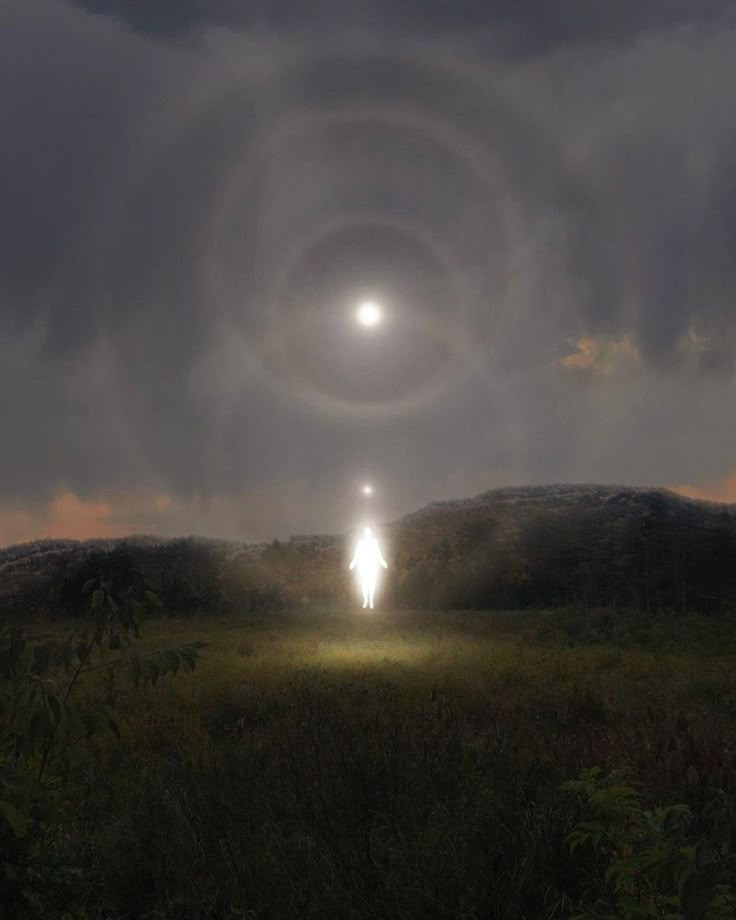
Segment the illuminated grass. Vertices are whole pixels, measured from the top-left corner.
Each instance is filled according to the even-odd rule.
[[[144,646],[208,642],[196,672],[129,695],[123,715],[122,741],[100,735],[78,764],[74,792],[78,809],[63,823],[63,856],[82,869],[87,901],[108,917],[443,917],[556,918],[570,915],[571,905],[596,883],[588,855],[571,858],[565,839],[576,819],[575,803],[560,796],[559,785],[588,766],[629,770],[651,803],[686,802],[698,817],[698,833],[709,833],[714,795],[736,797],[736,674],[728,654],[591,645],[575,647],[532,640],[536,616],[471,613],[361,613],[319,610],[248,619],[148,622],[144,629]]]

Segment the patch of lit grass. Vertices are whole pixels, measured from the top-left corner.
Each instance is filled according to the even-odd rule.
[[[64,859],[81,868],[85,901],[98,917],[378,917],[475,916],[556,918],[570,914],[571,898],[597,884],[590,863],[571,858],[565,841],[575,819],[574,805],[559,794],[560,784],[590,766],[631,771],[652,804],[685,800],[705,828],[714,796],[736,794],[736,770],[731,753],[736,731],[736,674],[727,655],[705,654],[687,648],[652,651],[643,648],[530,641],[528,627],[534,615],[479,613],[307,610],[254,618],[150,620],[143,626],[143,648],[206,642],[197,670],[128,694],[122,706],[122,739],[94,735],[92,753],[79,751],[68,792],[75,805],[54,840]]]

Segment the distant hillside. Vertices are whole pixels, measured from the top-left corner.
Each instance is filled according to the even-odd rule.
[[[633,606],[644,609],[709,609],[736,601],[736,507],[689,500],[667,490],[595,485],[554,485],[492,490],[472,499],[435,503],[398,521],[393,529],[399,574],[393,587],[398,600],[449,607],[498,607],[553,606],[576,603],[592,606]]]
[[[470,499],[435,502],[384,527],[391,566],[384,587],[384,601],[398,606],[464,608],[515,608],[580,604],[590,607],[635,607],[646,610],[713,610],[736,604],[736,507],[689,500],[667,490],[595,485],[555,485],[492,490]],[[191,537],[171,540],[148,537],[87,541],[46,540],[0,550],[0,610],[77,612],[81,583],[103,569],[122,579],[128,569],[142,569],[172,615],[198,610],[255,609],[313,602],[347,601],[353,592],[346,566],[349,540],[344,536],[294,537],[288,541],[256,545]]]

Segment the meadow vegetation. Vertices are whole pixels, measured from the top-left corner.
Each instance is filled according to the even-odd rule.
[[[367,611],[335,607],[176,620],[159,616],[151,597],[147,615],[141,606],[139,640],[106,612],[100,641],[66,700],[79,699],[63,726],[50,714],[33,725],[17,720],[18,696],[33,687],[38,699],[62,698],[81,661],[76,652],[62,659],[69,625],[57,622],[4,630],[0,840],[3,846],[2,895],[10,916],[92,918],[508,918],[733,918],[736,914],[736,682],[732,629],[728,618],[652,618],[602,611],[515,612]],[[10,647],[22,632],[27,645],[13,660]]]

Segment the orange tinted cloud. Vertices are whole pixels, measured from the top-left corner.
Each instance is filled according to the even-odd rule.
[[[103,536],[117,535],[119,529],[115,526],[113,506],[108,502],[100,500],[87,500],[80,498],[69,490],[55,497],[50,504],[45,524],[49,536],[63,536],[75,539],[84,539],[92,533]]]
[[[672,490],[687,497],[715,502],[736,503],[736,472],[726,475],[721,479],[699,487],[687,484],[676,486]]]
[[[25,542],[32,538],[34,531],[33,515],[28,511],[21,508],[6,508],[0,510],[0,546],[10,545],[14,543]]]
[[[158,512],[166,512],[174,510],[176,506],[176,504],[170,496],[166,494],[155,495],[153,502],[153,508]]]
[[[323,519],[324,496],[315,495],[309,481],[296,480],[225,495],[174,497],[165,492],[121,491],[83,497],[68,489],[61,490],[47,502],[30,505],[0,505],[0,547],[48,537],[81,539],[121,537],[136,534],[151,534],[163,536],[181,536],[197,534],[252,541],[266,540],[296,532],[321,532],[331,524]]]
[[[636,345],[628,335],[618,339],[603,337],[583,336],[574,342],[575,350],[570,354],[562,358],[559,363],[562,367],[596,376],[608,376],[618,371],[639,364],[640,355]]]
[[[98,497],[82,498],[70,490],[64,490],[56,494],[47,504],[26,507],[16,506],[0,506],[0,545],[8,545],[46,537],[79,539],[120,537],[143,530],[150,531],[159,529],[155,519],[172,510],[176,505],[167,494],[120,493],[108,498]]]

